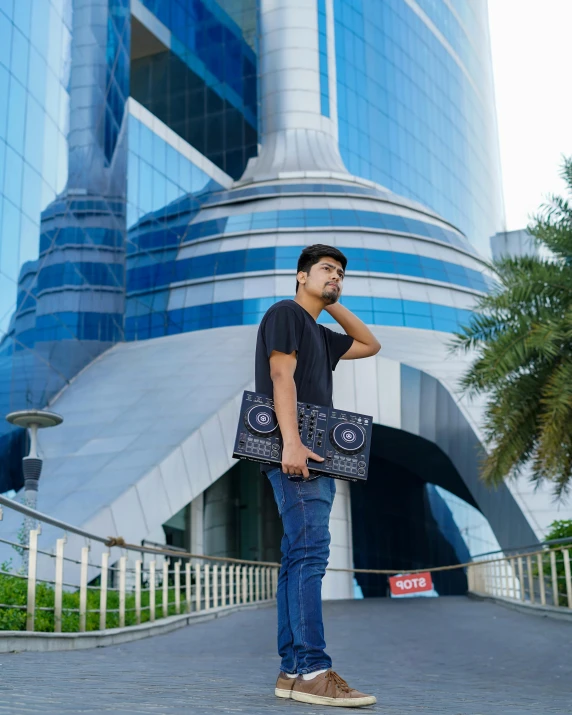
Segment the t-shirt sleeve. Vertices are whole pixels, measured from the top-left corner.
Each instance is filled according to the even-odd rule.
[[[267,315],[263,329],[263,336],[267,357],[269,357],[273,351],[289,354],[299,349],[302,330],[302,325],[300,320],[293,310],[286,306],[279,306]]]
[[[354,342],[354,338],[344,333],[340,333],[325,327],[327,340],[328,340],[331,365],[331,369],[334,370],[342,356],[348,351]]]

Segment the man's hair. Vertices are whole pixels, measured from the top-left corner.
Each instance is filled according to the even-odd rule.
[[[301,271],[305,272],[309,272],[312,266],[319,262],[323,258],[331,258],[339,262],[345,272],[347,263],[347,259],[341,251],[334,247],[322,244],[315,244],[305,248],[300,255],[297,266],[297,274]],[[297,279],[296,284],[296,292],[298,291],[299,283]]]

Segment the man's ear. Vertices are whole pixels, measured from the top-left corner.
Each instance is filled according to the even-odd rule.
[[[300,284],[304,285],[307,279],[307,272],[301,271],[300,270],[297,274],[297,279]]]

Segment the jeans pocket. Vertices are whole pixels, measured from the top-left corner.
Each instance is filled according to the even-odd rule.
[[[272,486],[275,499],[278,509],[279,515],[281,516],[283,512],[286,497],[285,496],[282,473],[280,468],[275,468],[266,473]]]

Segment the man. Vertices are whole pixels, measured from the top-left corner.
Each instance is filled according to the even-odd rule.
[[[282,468],[261,467],[270,480],[284,528],[281,550],[283,555],[277,590],[278,624],[278,648],[282,661],[275,692],[276,696],[314,704],[354,707],[376,703],[376,698],[354,690],[331,668],[332,661],[325,651],[321,598],[321,584],[326,569],[330,545],[329,519],[336,488],[334,479],[327,477],[310,477],[306,459],[324,460],[307,449],[300,439],[297,422],[297,401],[332,407],[332,372],[340,359],[357,359],[376,355],[381,345],[364,323],[338,302],[341,295],[347,259],[337,248],[319,244],[304,248],[298,261],[296,299],[280,301],[268,310],[261,322],[257,338],[255,367],[256,391],[274,398],[275,408],[283,440]],[[335,332],[315,322],[322,311],[326,310],[342,327],[346,334]]]

